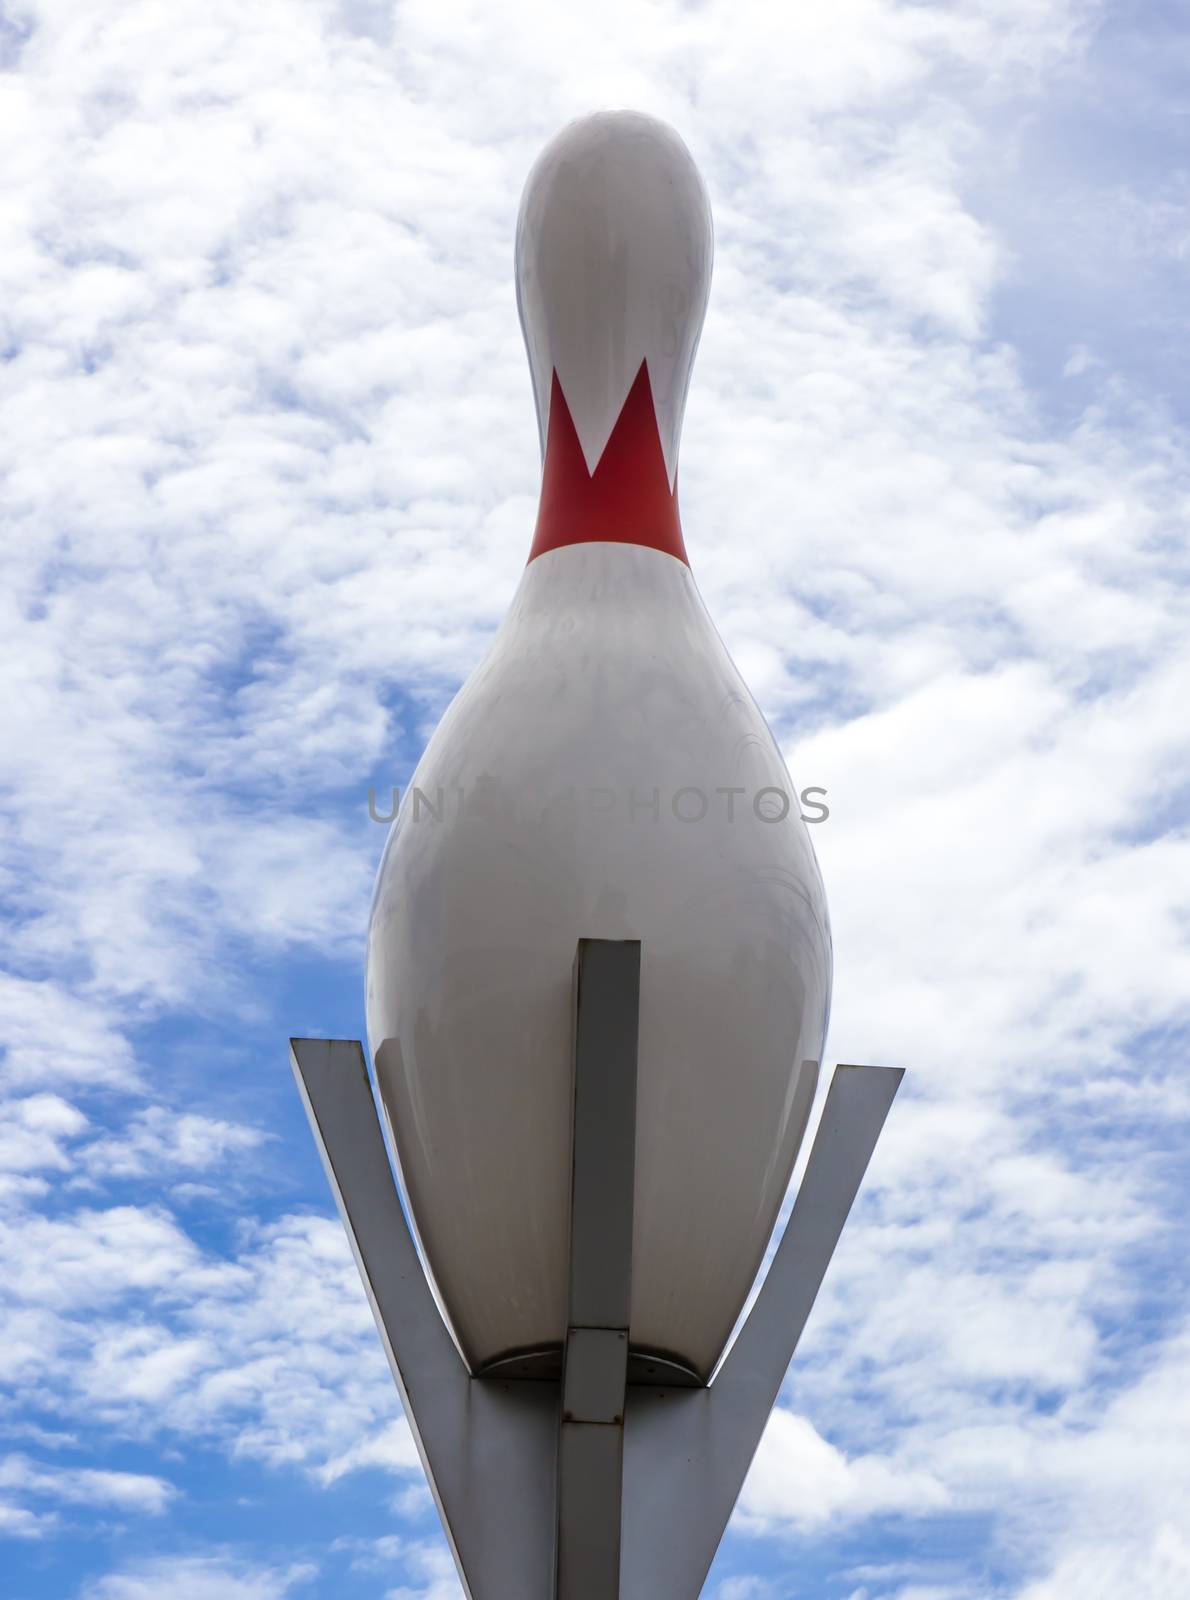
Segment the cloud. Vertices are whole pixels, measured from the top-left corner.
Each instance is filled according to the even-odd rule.
[[[1184,1444],[1190,1421],[1190,1327],[1188,1323],[1140,1360],[1136,1378],[1103,1409],[1075,1404],[1076,1426],[1047,1438],[1031,1472],[1036,1484],[1066,1487],[1071,1510],[1066,1528],[1047,1564],[1049,1572],[1024,1586],[1014,1600],[1062,1600],[1077,1594],[1097,1600],[1123,1588],[1139,1600],[1169,1600],[1183,1591],[1190,1568],[1190,1548],[1183,1534],[1185,1504],[1190,1496],[1190,1462]]]
[[[89,1178],[141,1176],[150,1173],[157,1175],[171,1171],[199,1173],[260,1146],[267,1136],[259,1129],[191,1113],[175,1113],[161,1106],[150,1106],[135,1114],[118,1132],[91,1142],[80,1156]]]
[[[0,1536],[9,1539],[37,1539],[54,1529],[57,1524],[57,1517],[51,1513],[36,1513],[25,1507],[16,1505],[5,1499],[0,1499]]]
[[[352,1571],[382,1576],[398,1569],[414,1583],[386,1591],[386,1600],[453,1600],[462,1595],[462,1589],[449,1554],[441,1544],[390,1535],[375,1539],[349,1539],[337,1541],[336,1548],[350,1554]]]
[[[749,1531],[810,1530],[839,1518],[856,1518],[891,1513],[925,1516],[946,1508],[951,1501],[943,1482],[928,1470],[907,1470],[904,1463],[867,1455],[851,1460],[819,1435],[807,1420],[780,1406],[773,1412],[742,1492],[737,1516]]]
[[[146,1560],[97,1579],[84,1587],[82,1600],[157,1600],[165,1594],[176,1600],[285,1600],[315,1577],[317,1570],[305,1562],[282,1569],[257,1566],[227,1554],[196,1556],[167,1556]]]
[[[326,1462],[319,1470],[318,1476],[323,1483],[333,1483],[348,1472],[364,1467],[379,1467],[402,1472],[420,1472],[420,1459],[407,1422],[403,1417],[401,1423],[354,1445],[344,1453]]]
[[[739,1577],[725,1580],[717,1589],[717,1600],[765,1600],[775,1592],[771,1584],[762,1579],[754,1577]]]
[[[69,1310],[102,1307],[130,1293],[153,1291],[167,1300],[176,1294],[214,1292],[238,1276],[232,1266],[204,1261],[197,1247],[162,1208],[124,1205],[100,1210],[84,1209],[62,1219],[42,1216],[0,1222],[0,1254],[8,1265],[19,1300],[39,1306]]]
[[[56,1095],[46,1093],[0,1103],[0,1170],[11,1172],[33,1171],[46,1168],[61,1170],[69,1165],[64,1141],[78,1136],[87,1126],[87,1118],[75,1107]]]
[[[132,1052],[111,1009],[49,979],[27,979],[0,972],[0,1018],[4,1031],[4,1054],[0,1062],[0,1083],[17,1087],[40,1087],[49,1082],[59,1087],[72,1082],[98,1089],[134,1087],[137,1075]]]
[[[1125,1592],[1136,1600],[1175,1600],[1185,1593],[1190,1577],[1190,1543],[1176,1524],[1164,1524],[1147,1540],[1137,1546],[1092,1540],[1083,1548],[1063,1559],[1053,1574],[1021,1591],[1017,1600],[1104,1600]]]
[[[57,1221],[33,1216],[0,1228],[0,1253],[7,1281],[16,1288],[0,1373],[23,1386],[37,1385],[42,1410],[104,1423],[134,1437],[170,1436],[208,1440],[249,1459],[308,1468],[326,1483],[370,1465],[403,1474],[421,1471],[405,1423],[391,1423],[399,1409],[355,1266],[337,1220],[288,1216],[270,1227],[250,1230],[238,1256],[223,1259],[206,1254],[161,1210],[121,1206],[100,1210],[80,1209]]]
[[[448,1552],[438,1544],[423,1544],[405,1545],[401,1554],[404,1573],[411,1581],[386,1591],[386,1600],[461,1600],[463,1591]]]
[[[10,1454],[0,1459],[0,1527],[17,1537],[36,1537],[56,1526],[58,1505],[107,1509],[159,1517],[178,1492],[172,1483],[153,1475],[70,1466],[37,1464],[21,1454]],[[15,1502],[17,1498],[56,1503],[50,1511],[37,1510]]]

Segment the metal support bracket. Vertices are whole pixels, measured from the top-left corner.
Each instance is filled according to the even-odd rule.
[[[662,1388],[627,1384],[635,1132],[636,1042],[640,970],[639,943],[583,940],[576,959],[574,1147],[569,1314],[561,1383],[469,1374],[434,1301],[400,1203],[359,1041],[291,1040],[294,1074],[468,1600],[697,1600],[902,1075],[900,1069],[838,1066],[793,1211],[752,1310],[710,1388]]]
[[[620,1600],[696,1600],[707,1575],[901,1079],[904,1069],[841,1065],[835,1069],[815,1140],[790,1218],[755,1303],[711,1386],[704,1389],[643,1390],[633,1394],[626,1421],[621,1587]]]
[[[290,1041],[294,1073],[418,1451],[468,1600],[533,1600],[551,1595],[558,1405],[555,1385],[476,1380],[470,1375],[436,1306],[400,1203],[359,1041],[294,1040]]]

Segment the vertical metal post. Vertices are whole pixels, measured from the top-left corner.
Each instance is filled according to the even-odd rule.
[[[619,1600],[624,1421],[632,1275],[637,1057],[640,973],[640,941],[581,940],[576,955],[572,1191],[571,1200],[569,1306],[558,1453],[556,1600]]]

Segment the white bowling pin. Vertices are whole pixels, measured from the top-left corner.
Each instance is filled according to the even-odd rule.
[[[825,1041],[832,953],[824,890],[791,780],[774,740],[707,614],[686,561],[674,490],[680,426],[711,276],[712,236],[707,194],[687,149],[668,127],[642,115],[614,111],[573,122],[546,148],[527,181],[517,232],[518,295],[545,454],[542,499],[530,561],[488,654],[453,702],[428,744],[386,843],[374,897],[367,961],[367,1027],[412,1217],[442,1300],[473,1371],[513,1354],[560,1347],[566,1322],[573,964],[580,937],[643,941],[631,1343],[708,1376],[753,1282],[801,1141]]]

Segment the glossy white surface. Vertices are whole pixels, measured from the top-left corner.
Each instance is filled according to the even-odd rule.
[[[667,554],[631,544],[591,543],[550,551],[529,565],[489,654],[455,700],[428,745],[413,782],[443,813],[437,821],[410,791],[393,826],[380,869],[370,930],[367,982],[368,1034],[411,1208],[432,1273],[471,1364],[561,1341],[565,1324],[572,960],[579,937],[643,941],[631,1340],[634,1345],[674,1355],[705,1375],[712,1368],[749,1290],[784,1193],[808,1112],[827,1022],[832,961],[824,891],[793,786],[769,731],[712,625],[687,566]],[[766,788],[790,798],[784,821],[763,821]]]
[[[684,143],[669,126],[637,112],[601,112],[569,124],[546,147],[527,179],[517,227],[516,260],[518,303],[529,357],[543,450],[546,439],[552,374],[556,370],[590,471],[594,471],[642,361],[647,361],[664,455],[672,488],[686,394],[709,291],[713,248],[710,208],[702,179]]]

